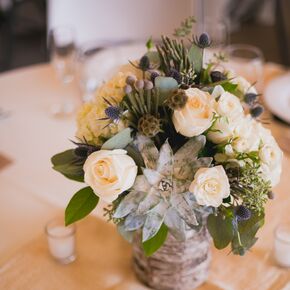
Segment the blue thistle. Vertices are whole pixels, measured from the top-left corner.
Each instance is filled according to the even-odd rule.
[[[203,49],[209,47],[211,45],[211,41],[209,35],[207,33],[203,33],[198,37],[196,37],[194,41],[197,46]]]
[[[182,77],[180,73],[176,69],[172,68],[171,68],[168,74],[166,75],[170,77],[171,77],[176,80],[178,84],[180,84],[182,80]]]
[[[257,94],[253,93],[247,93],[246,95],[245,93],[244,99],[245,103],[250,104],[248,105],[252,105],[256,100],[258,96]]]
[[[253,118],[257,118],[262,114],[264,110],[263,106],[259,105],[255,106],[255,107],[250,109],[250,113]]]
[[[212,82],[217,82],[222,81],[227,79],[227,78],[222,72],[218,71],[212,71],[210,74],[210,76],[212,80]]]
[[[108,118],[109,119],[113,121],[119,121],[120,118],[122,114],[122,109],[120,107],[116,106],[110,106],[105,109],[105,113]]]
[[[147,55],[143,55],[145,56],[142,56],[139,62],[139,68],[144,71],[147,71],[150,67],[150,61]]]
[[[150,77],[153,84],[155,84],[155,78],[161,75],[160,74],[160,73],[156,71],[154,71],[152,72]]]
[[[238,222],[243,221],[245,221],[251,218],[251,213],[250,208],[249,210],[246,206],[242,205],[240,205],[235,208],[234,213]]]

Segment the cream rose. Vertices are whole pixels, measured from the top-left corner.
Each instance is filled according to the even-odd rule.
[[[234,137],[234,135],[235,129],[238,123],[235,121],[226,117],[218,117],[220,118],[216,119],[212,127],[207,134],[207,138],[211,141],[216,144],[219,144],[225,142]]]
[[[127,153],[125,150],[117,149],[115,150],[103,150],[97,151],[91,154],[87,159],[83,167],[85,173],[84,176],[85,183],[86,183],[94,190],[95,194],[105,201],[109,203],[113,201],[117,198],[119,194],[130,188],[134,183],[135,179],[137,175],[137,167],[134,161],[130,156],[126,155]]]
[[[216,106],[216,110],[219,115],[227,117],[231,119],[235,119],[239,118],[243,116],[243,108],[239,99],[234,95],[230,93],[226,92],[225,92],[220,95],[220,96]]]
[[[237,88],[244,94],[248,93],[252,93],[257,94],[257,92],[254,86],[249,83],[245,78],[238,76],[239,77],[234,77],[231,81],[231,83],[236,84],[237,84],[238,87]]]
[[[188,137],[198,136],[208,129],[211,125],[213,116],[215,100],[211,96],[209,93],[200,90],[196,88],[190,88],[185,91],[188,98],[187,102],[184,108],[180,110],[175,110],[173,114],[173,121],[176,131],[185,136]]]
[[[200,205],[217,207],[221,205],[224,198],[228,197],[230,193],[230,187],[228,178],[224,169],[221,165],[210,168],[202,168],[198,169],[190,186],[188,190],[195,195],[197,202]]]

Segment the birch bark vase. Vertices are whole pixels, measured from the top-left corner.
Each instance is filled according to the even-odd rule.
[[[150,257],[146,257],[143,251],[141,240],[141,234],[137,234],[133,242],[133,260],[134,270],[138,279],[145,284],[150,287],[157,290],[190,290],[194,289],[206,281],[208,275],[211,258],[210,245],[211,240],[206,228],[204,227],[198,232],[192,230],[186,231],[186,240],[183,242],[177,241],[172,235],[168,234],[167,239],[162,247]]]

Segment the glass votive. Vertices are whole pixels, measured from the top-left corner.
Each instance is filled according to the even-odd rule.
[[[277,262],[280,266],[286,267],[290,267],[290,224],[280,224],[276,229],[274,235],[274,255]]]
[[[258,91],[262,91],[263,85],[263,71],[264,57],[262,51],[257,47],[245,44],[234,44],[227,47],[225,51],[226,57],[228,61],[225,64],[226,68],[232,70],[237,74],[245,78],[252,84],[254,84]]]
[[[57,218],[48,222],[45,228],[46,233],[48,242],[48,247],[51,254],[57,261],[63,264],[68,264],[72,262],[76,259],[75,246],[75,238],[76,226],[74,225],[65,226],[63,219]]]

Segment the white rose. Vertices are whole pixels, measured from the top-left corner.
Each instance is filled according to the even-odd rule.
[[[230,193],[230,187],[228,178],[224,169],[221,165],[210,168],[202,168],[198,169],[190,186],[189,191],[193,193],[195,196],[198,204],[201,205],[217,207],[221,205],[224,198],[228,197]]]
[[[245,78],[238,76],[239,77],[234,77],[231,81],[231,83],[239,85],[236,87],[244,94],[248,93],[252,93],[257,94],[257,92],[254,86],[249,83]]]
[[[212,122],[215,101],[214,100],[209,93],[200,90],[196,88],[190,88],[185,91],[188,98],[187,102],[184,108],[179,110],[175,110],[172,117],[173,121],[176,131],[183,135],[187,137],[191,137],[200,135],[210,127]]]
[[[239,118],[243,116],[243,108],[239,99],[234,95],[228,92],[225,92],[221,94],[217,103],[216,108],[217,113],[221,116],[224,116],[233,119]]]
[[[261,164],[261,165],[260,169],[262,177],[264,180],[270,181],[272,187],[276,186],[280,181],[280,178],[282,169],[281,165],[279,166],[274,167],[276,168],[271,168],[265,164]]]
[[[260,140],[259,134],[257,134],[257,122],[249,115],[248,115],[243,118],[240,121],[235,129],[235,133],[234,134],[235,138],[233,142],[232,141],[232,146],[235,151],[242,153],[254,151],[258,150],[259,146]]]
[[[207,138],[211,141],[216,144],[219,144],[227,141],[234,137],[234,132],[237,125],[237,122],[232,120],[226,117],[218,117],[220,118],[216,119],[213,125],[207,134]]]
[[[85,173],[84,176],[85,183],[86,183],[94,190],[95,194],[105,201],[109,203],[113,201],[117,198],[119,194],[125,191],[131,187],[134,183],[137,173],[137,167],[134,161],[130,156],[126,155],[127,153],[125,150],[118,149],[114,150],[102,150],[94,152],[88,157],[83,167]]]

